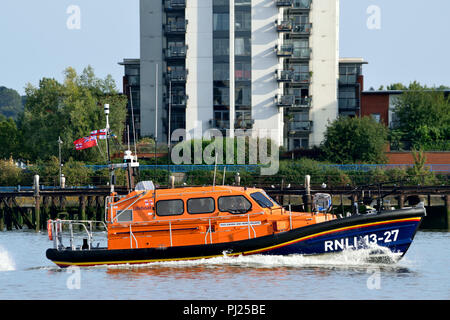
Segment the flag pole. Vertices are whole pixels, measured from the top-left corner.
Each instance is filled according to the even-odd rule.
[[[107,151],[108,163],[110,170],[110,181],[111,193],[114,192],[114,173],[113,168],[111,164],[110,147],[109,138],[110,140],[110,133],[109,114],[109,104],[105,104],[104,107],[104,111],[106,118],[106,137]]]

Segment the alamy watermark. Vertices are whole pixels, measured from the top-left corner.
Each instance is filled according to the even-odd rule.
[[[70,275],[69,276],[66,281],[66,287],[70,290],[79,290],[81,287],[81,272],[80,267],[76,266],[71,266],[69,267],[68,267],[66,272]]]
[[[80,30],[81,28],[81,8],[77,5],[71,5],[67,8],[66,12],[69,16],[66,21],[66,25],[69,30]]]
[[[380,30],[381,28],[381,9],[379,6],[375,5],[371,5],[367,8],[366,13],[369,15],[366,24],[368,29],[371,30]]]
[[[171,160],[174,164],[181,165],[202,164],[215,165],[213,164],[261,165],[260,170],[261,175],[273,175],[277,173],[279,169],[279,147],[276,142],[279,131],[273,129],[243,130],[239,129],[234,131],[234,137],[230,137],[230,130],[226,130],[225,136],[219,129],[212,128],[203,132],[200,122],[191,133],[183,129],[178,129],[173,132],[171,136],[171,142],[177,142],[181,140],[184,141],[176,144],[171,151]],[[210,143],[205,147],[202,143],[206,141]]]
[[[380,290],[381,288],[381,273],[379,268],[375,268],[371,269],[368,269],[366,273],[371,274],[368,278],[366,282],[366,285],[369,290]]]

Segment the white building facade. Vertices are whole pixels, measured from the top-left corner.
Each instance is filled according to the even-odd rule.
[[[216,128],[232,136],[236,129],[254,135],[268,135],[278,144],[290,149],[319,145],[322,141],[327,124],[338,117],[338,105],[337,101],[339,64],[339,1],[335,0],[167,0],[163,1],[141,0],[141,58],[140,127],[142,136],[158,136],[158,142],[166,142],[168,132],[183,127],[190,133]]]

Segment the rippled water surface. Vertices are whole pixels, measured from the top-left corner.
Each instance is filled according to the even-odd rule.
[[[396,264],[366,263],[364,253],[348,252],[330,257],[281,256],[265,256],[259,255],[233,258],[225,257],[197,261],[156,263],[138,266],[106,266],[78,269],[60,269],[45,258],[45,250],[52,245],[46,234],[23,231],[0,232],[0,299],[25,299],[30,300],[53,299],[176,299],[201,300],[253,299],[257,300],[338,299],[363,300],[372,299],[450,299],[450,232],[419,231],[411,247],[403,259]]]

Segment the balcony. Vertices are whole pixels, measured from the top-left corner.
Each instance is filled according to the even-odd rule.
[[[235,129],[242,129],[246,130],[248,129],[252,129],[254,124],[254,120],[252,119],[247,119],[243,120],[239,119],[236,119],[235,122]]]
[[[185,59],[186,57],[187,46],[170,46],[166,49],[165,54],[166,58],[169,59]]]
[[[285,108],[300,108],[298,109],[310,108],[312,100],[311,97],[303,97],[292,95],[282,95],[276,97],[276,103],[278,107]]]
[[[184,94],[180,94],[174,93],[172,96],[171,101],[168,96],[166,96],[165,101],[168,105],[170,102],[171,107],[186,107],[187,103],[188,96]]]
[[[303,133],[307,132],[308,133],[312,131],[313,123],[312,121],[293,121],[288,123],[288,127],[289,133],[290,135],[294,135],[297,133]]]
[[[180,35],[186,33],[187,20],[182,21],[172,22],[171,22],[164,25],[164,31],[166,35]]]
[[[186,0],[165,0],[165,4],[164,7],[166,11],[179,10],[184,10],[186,7]]]
[[[281,45],[276,45],[275,50],[276,48],[276,53],[278,57],[289,57],[293,55],[294,51],[294,46],[291,44],[283,44]]]
[[[230,127],[230,125],[229,120],[219,120],[211,119],[210,122],[211,128],[213,128],[221,130],[229,129]]]
[[[187,74],[188,74],[187,70],[171,70],[166,73],[166,80],[170,82],[185,82],[187,78]]]
[[[279,32],[288,32],[292,31],[293,28],[292,21],[289,20],[279,21],[278,20],[274,23],[276,23],[278,33]]]
[[[286,20],[278,21],[277,19],[276,24],[278,33],[279,32],[287,32],[292,34],[305,35],[309,35],[311,32],[312,27],[312,23],[297,23],[292,20]]]
[[[276,78],[278,82],[288,82],[292,83],[309,84],[310,82],[310,73],[301,72],[297,72],[292,70],[277,70],[276,73]]]
[[[305,10],[309,10],[311,7],[311,0],[275,0],[275,5],[278,7],[285,7],[295,9]]]
[[[311,32],[312,27],[312,23],[292,23],[292,26],[291,33],[296,34],[309,35]]]
[[[275,0],[275,3],[277,7],[292,7],[294,2],[294,0]]]
[[[292,53],[291,58],[296,59],[309,60],[311,56],[311,49],[309,48],[295,48]]]

